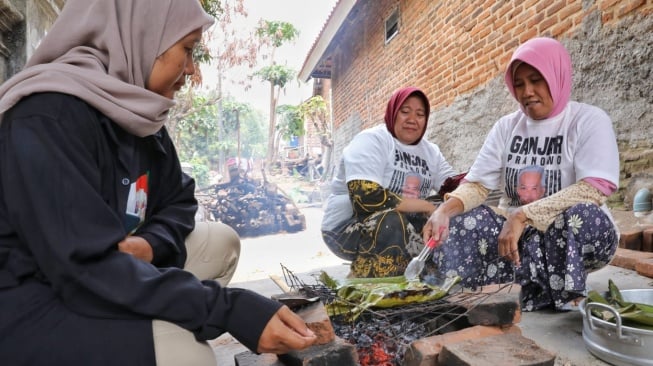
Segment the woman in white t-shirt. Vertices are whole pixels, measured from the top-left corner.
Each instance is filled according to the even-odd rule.
[[[611,119],[602,109],[570,100],[572,77],[571,59],[563,44],[551,38],[535,38],[526,42],[515,51],[505,73],[505,82],[521,109],[499,119],[490,131],[478,156],[462,184],[445,197],[446,201],[432,214],[424,228],[424,237],[444,241],[437,249],[434,258],[440,272],[462,276],[464,285],[474,287],[486,284],[517,281],[522,287],[522,300],[525,311],[545,308],[568,309],[572,303],[585,295],[587,274],[608,264],[618,245],[618,231],[605,204],[607,197],[616,191],[619,179],[619,156]],[[503,192],[498,211],[482,205],[490,191],[497,189]],[[525,183],[519,179],[523,172],[540,170],[540,183]],[[526,190],[538,191],[544,185],[544,192],[537,192],[543,198],[520,202],[520,195]]]
[[[351,275],[357,277],[385,277],[403,274],[409,260],[424,247],[421,230],[427,218],[435,209],[435,203],[426,199],[431,193],[440,189],[448,178],[454,176],[454,171],[436,145],[424,139],[430,108],[429,101],[423,91],[413,87],[407,87],[395,91],[388,103],[385,116],[385,124],[372,127],[357,134],[345,149],[332,184],[332,192],[327,201],[322,227],[323,238],[330,250],[343,259],[351,260]]]

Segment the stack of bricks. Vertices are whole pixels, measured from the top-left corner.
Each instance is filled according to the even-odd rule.
[[[619,248],[610,264],[614,266],[637,271],[640,275],[653,278],[653,213],[638,217],[631,211],[613,211],[613,216],[620,232]]]
[[[511,285],[493,285],[484,287],[479,291],[489,295],[482,301],[469,301],[464,298],[469,294],[462,293],[449,296],[446,301],[466,307],[466,316],[470,326],[459,330],[420,339],[413,342],[404,356],[403,366],[446,366],[450,365],[463,366],[486,365],[530,365],[554,366],[556,355],[540,347],[532,340],[521,335],[521,330],[518,325],[521,319],[520,285]]]

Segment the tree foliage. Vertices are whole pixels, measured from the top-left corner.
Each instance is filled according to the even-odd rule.
[[[261,20],[256,30],[256,34],[265,44],[269,45],[275,49],[280,47],[289,41],[295,40],[299,35],[299,30],[294,27],[291,23],[280,21]]]
[[[255,73],[261,80],[266,81],[272,84],[272,86],[277,87],[281,89],[285,88],[287,83],[295,78],[296,74],[295,70],[286,66],[274,64],[274,65],[267,66],[261,69]]]
[[[302,103],[298,107],[302,119],[304,124],[311,123],[320,140],[323,154],[322,161],[323,166],[331,167],[331,163],[333,151],[333,144],[332,131],[330,121],[330,112],[327,103],[322,96],[317,95]],[[326,180],[329,176],[329,172],[326,172],[321,179]]]
[[[229,70],[235,67],[243,66],[253,69],[257,63],[257,57],[262,41],[254,34],[254,30],[245,33],[239,26],[240,20],[249,16],[241,0],[200,0],[205,10],[217,19],[215,25],[204,33],[202,41],[194,51],[195,68],[196,73],[189,78],[188,86],[176,95],[176,105],[170,111],[167,127],[179,151],[181,160],[193,163],[195,173],[206,170],[224,170],[225,154],[236,154],[238,144],[233,130],[228,126],[222,126],[223,121],[229,120],[230,106],[225,112],[222,105],[225,100],[222,89],[222,81]],[[262,141],[248,142],[249,137],[260,139],[263,134],[261,130],[262,117],[253,113],[245,113],[242,127],[249,129],[242,144],[244,150],[261,152]],[[216,85],[208,92],[198,92],[197,87],[204,83],[200,65],[216,70],[217,78]],[[251,76],[237,82],[246,88]],[[249,120],[256,119],[256,123]]]
[[[265,149],[265,138],[263,116],[252,108],[249,104],[237,102],[229,98],[225,99],[221,114],[215,101],[216,90],[203,93],[199,92],[193,93],[189,102],[190,108],[170,121],[176,121],[174,132],[172,136],[181,161],[190,162],[193,166],[193,174],[200,187],[208,185],[208,170],[218,170],[220,166],[218,159],[219,155],[228,156],[263,157]]]
[[[316,131],[320,138],[322,145],[330,147],[333,143],[331,129],[329,123],[329,113],[326,102],[321,95],[317,95],[312,97],[308,100],[300,104],[298,108],[303,121],[307,123],[312,123]]]
[[[220,15],[222,15],[224,11],[223,6],[220,0],[200,0],[200,2],[205,11],[212,16],[216,18],[220,17]]]
[[[299,106],[282,105],[277,108],[278,122],[276,128],[284,139],[288,140],[294,136],[300,137],[305,135],[304,120]]]
[[[265,138],[262,115],[249,104],[235,101],[231,99],[226,99],[223,105],[223,124],[229,144],[224,146],[227,155],[233,156],[259,158],[264,157],[265,151]]]
[[[276,117],[276,109],[279,93],[291,79],[295,77],[295,71],[284,66],[275,64],[274,56],[275,50],[284,44],[295,40],[298,36],[299,32],[291,23],[278,21],[261,20],[256,30],[256,34],[264,46],[267,45],[271,48],[269,53],[270,65],[254,73],[262,79],[270,83],[270,105],[269,112],[267,160],[268,166],[271,166],[276,157],[277,145],[275,137]]]

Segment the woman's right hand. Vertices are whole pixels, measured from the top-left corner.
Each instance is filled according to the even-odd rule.
[[[284,305],[277,312],[269,321],[260,337],[257,351],[260,353],[267,353],[284,354],[291,350],[300,350],[308,347],[314,344],[317,339],[316,335],[309,329],[303,319]]]
[[[520,208],[511,213],[508,217],[498,237],[498,255],[512,261],[516,266],[520,266],[520,259],[518,249],[518,243],[526,225],[527,218]]]
[[[446,201],[437,207],[437,208],[430,216],[423,228],[423,238],[425,243],[432,237],[437,242],[442,242],[448,238],[449,232],[450,217],[455,216],[463,212],[463,203],[457,198],[451,197]]]
[[[423,239],[425,244],[432,236],[436,243],[440,243],[447,239],[449,232],[449,215],[443,212],[440,209],[436,209],[430,216],[423,228]]]

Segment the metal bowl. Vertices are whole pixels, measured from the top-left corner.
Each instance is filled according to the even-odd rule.
[[[583,337],[585,345],[592,354],[601,359],[614,365],[635,366],[653,366],[653,331],[623,325],[621,317],[615,309],[610,306],[599,303],[589,302],[585,299],[578,305],[583,317]],[[653,289],[634,289],[630,290],[621,290],[620,293],[625,301],[653,305]],[[591,315],[592,309],[612,312],[617,322],[612,323]],[[601,294],[606,298],[608,292]]]

